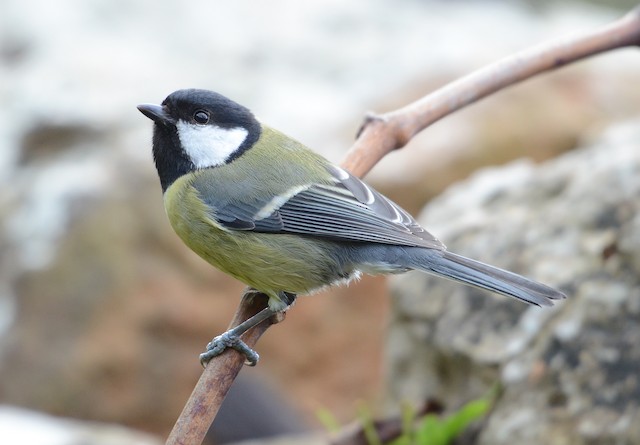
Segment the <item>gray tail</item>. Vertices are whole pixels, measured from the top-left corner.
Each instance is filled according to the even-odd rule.
[[[553,300],[565,299],[566,295],[559,291],[545,285],[516,274],[449,252],[445,251],[436,257],[430,257],[426,265],[421,265],[419,269],[503,295],[516,298],[530,304],[541,306],[553,306]]]

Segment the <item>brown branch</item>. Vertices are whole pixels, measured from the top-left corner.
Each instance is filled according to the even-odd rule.
[[[367,116],[354,145],[350,148],[341,165],[356,176],[363,176],[388,153],[407,144],[415,135],[440,119],[468,105],[502,89],[546,71],[555,69],[596,54],[628,46],[636,46],[640,44],[640,7],[637,7],[620,19],[600,29],[572,37],[558,39],[548,43],[538,45],[509,56],[457,80],[400,109],[380,115],[371,115]]]
[[[201,444],[233,382],[244,364],[245,356],[233,349],[227,349],[220,355],[211,360],[204,370],[167,440],[166,445],[188,445]],[[268,299],[266,295],[247,290],[244,295],[231,323],[229,328],[234,327],[254,315],[267,306]],[[245,333],[242,338],[249,347],[253,347],[260,337],[271,325],[282,321],[284,314],[271,318]]]
[[[472,73],[400,109],[380,115],[371,115],[366,118],[356,141],[346,155],[341,165],[357,176],[363,176],[381,159],[388,153],[405,145],[418,133],[440,119],[497,91],[546,71],[554,69],[599,53],[627,46],[640,45],[640,7],[630,12],[622,18],[601,29],[570,38],[561,39],[525,50]],[[230,387],[243,365],[244,357],[235,350],[228,350],[211,360],[203,373],[167,441],[167,445],[192,445],[201,443]],[[234,327],[266,306],[266,297],[262,296],[251,299],[245,295],[230,327]],[[269,326],[279,320],[268,320],[242,336],[246,343],[252,347]]]

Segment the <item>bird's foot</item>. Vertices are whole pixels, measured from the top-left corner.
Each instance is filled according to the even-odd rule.
[[[233,348],[245,356],[245,364],[251,366],[255,366],[259,359],[259,355],[244,342],[240,337],[246,332],[266,320],[278,314],[278,310],[267,307],[256,314],[252,316],[238,325],[213,339],[206,347],[206,351],[199,356],[200,362],[204,368],[210,360],[219,355],[228,348]],[[296,299],[296,295],[288,292],[283,292],[281,296],[282,300],[285,304],[285,308],[289,307]],[[250,298],[252,293],[259,293],[253,289],[249,289],[245,292]]]
[[[245,356],[245,364],[249,366],[255,366],[259,360],[259,354],[248,346],[245,342],[241,340],[239,335],[231,330],[216,337],[206,345],[206,351],[199,355],[200,362],[203,367],[206,367],[207,363],[213,358],[219,355],[228,348],[233,348]]]

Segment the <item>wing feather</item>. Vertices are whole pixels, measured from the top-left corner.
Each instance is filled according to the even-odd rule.
[[[235,230],[249,230],[265,233],[292,233],[344,241],[378,243],[409,246],[420,246],[444,250],[444,245],[420,226],[410,214],[388,199],[343,169],[330,165],[327,169],[332,177],[332,181],[325,183],[311,184],[305,187],[299,187],[294,194],[266,215],[264,210],[270,203],[255,202],[251,204],[228,200],[223,207],[216,208],[214,214],[217,221],[225,227]]]

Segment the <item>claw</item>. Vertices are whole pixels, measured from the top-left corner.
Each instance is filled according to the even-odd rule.
[[[216,337],[206,345],[206,351],[199,356],[200,362],[203,367],[205,367],[211,359],[221,354],[226,348],[232,348],[243,354],[246,357],[245,364],[249,366],[255,366],[259,360],[259,354],[249,347],[245,342],[240,339],[240,336],[228,331]]]
[[[259,359],[259,355],[244,342],[239,337],[252,328],[276,314],[277,312],[267,306],[259,312],[243,322],[212,340],[206,347],[206,351],[199,356],[201,365],[205,367],[208,362],[216,356],[221,354],[225,349],[230,348],[235,349],[244,355],[246,359],[245,364],[251,366],[255,366]],[[291,304],[295,299],[295,295],[291,294],[287,294],[287,304]]]

